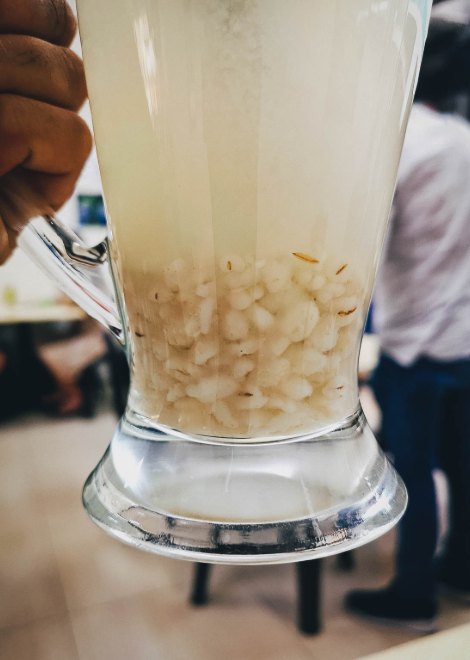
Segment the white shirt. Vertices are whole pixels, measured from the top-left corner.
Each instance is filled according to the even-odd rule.
[[[470,0],[448,0],[432,7],[432,17],[453,22],[468,23],[470,20]]]
[[[374,329],[378,333],[383,351],[405,367],[421,356],[442,360],[452,360],[470,357],[470,127],[464,120],[454,116],[440,114],[417,103],[412,110],[400,165],[392,219],[375,291]]]

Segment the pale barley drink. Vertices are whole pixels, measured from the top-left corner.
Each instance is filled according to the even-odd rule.
[[[79,16],[97,144],[112,235],[112,249],[128,324],[133,379],[130,408],[157,423],[191,434],[244,439],[295,437],[322,429],[352,415],[357,404],[356,370],[359,341],[392,193],[414,80],[409,74],[416,28],[408,0],[141,0],[79,0]]]

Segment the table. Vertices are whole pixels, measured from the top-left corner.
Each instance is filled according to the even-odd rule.
[[[5,325],[9,324],[12,325],[34,323],[41,323],[71,321],[83,320],[86,316],[85,312],[80,308],[74,304],[58,303],[45,304],[29,303],[18,303],[13,305],[0,304],[0,324]]]

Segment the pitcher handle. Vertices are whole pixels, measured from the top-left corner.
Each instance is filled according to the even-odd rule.
[[[110,270],[108,265],[109,247],[107,239],[93,247],[87,247],[75,233],[54,216],[42,216],[31,221],[19,237],[18,244],[43,271],[56,282],[59,287],[86,312],[107,328],[124,345],[124,333],[117,303],[113,297],[92,282],[88,271],[101,274],[105,277],[109,276]]]

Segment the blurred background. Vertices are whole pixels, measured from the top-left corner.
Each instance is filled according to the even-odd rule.
[[[295,566],[255,567],[215,567],[211,573],[209,602],[202,608],[190,603],[195,570],[192,564],[144,554],[111,540],[88,521],[81,507],[80,492],[84,481],[105,450],[125,403],[128,384],[127,366],[120,348],[52,284],[19,250],[0,273],[0,660],[145,660],[155,658],[166,660],[239,660],[328,658],[345,660],[377,654],[376,658],[470,658],[470,607],[451,598],[440,597],[439,629],[450,632],[441,651],[416,646],[416,633],[384,627],[353,617],[343,609],[343,596],[352,589],[385,585],[394,573],[395,531],[340,560],[333,558],[321,562],[321,588],[309,606],[321,622],[321,631],[313,636],[299,630],[299,592]],[[105,235],[105,220],[96,154],[91,155],[73,197],[58,215],[92,245]],[[361,400],[370,423],[380,437],[382,413],[368,382],[377,364],[381,344],[370,319],[360,361]],[[470,0],[446,0],[434,4],[434,18],[464,25],[470,23]],[[450,91],[439,109],[470,120],[470,88]],[[448,530],[448,489],[443,473],[435,470],[441,546]],[[89,108],[82,115],[90,122]]]

